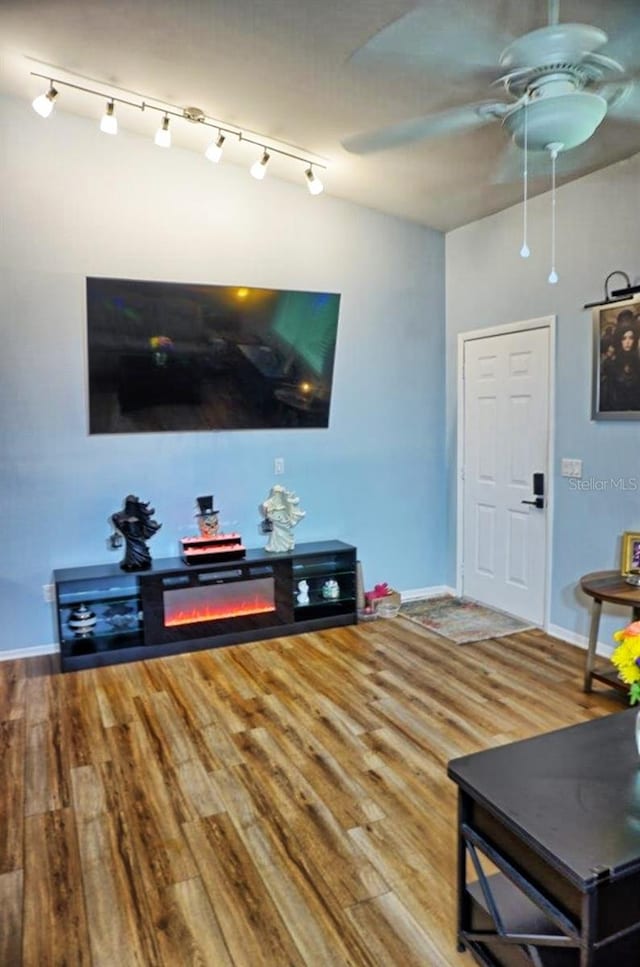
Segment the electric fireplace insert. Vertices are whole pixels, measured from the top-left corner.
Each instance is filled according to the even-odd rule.
[[[202,639],[223,634],[258,630],[288,623],[292,620],[292,605],[290,596],[283,592],[289,582],[278,578],[278,569],[287,568],[285,561],[261,564],[239,563],[224,569],[189,571],[140,576],[141,597],[145,616],[144,636],[146,645],[159,645],[187,639]]]

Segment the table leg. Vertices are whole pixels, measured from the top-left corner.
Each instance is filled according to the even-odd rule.
[[[462,832],[462,825],[470,820],[470,798],[459,788],[458,793],[458,831],[457,844],[457,950],[463,952],[466,948],[461,938],[463,933],[471,929],[471,907],[470,898],[466,888],[466,847]]]
[[[592,689],[591,685],[592,679],[592,674],[595,658],[602,604],[601,600],[594,598],[592,606],[590,632],[586,658],[583,691],[589,693]]]

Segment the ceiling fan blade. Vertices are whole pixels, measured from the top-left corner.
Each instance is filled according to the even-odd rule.
[[[367,154],[418,141],[450,135],[473,129],[500,118],[509,109],[509,105],[502,102],[483,101],[473,104],[468,104],[440,112],[402,121],[384,128],[347,137],[341,142],[345,149],[356,154]]]
[[[638,71],[637,80],[626,85],[615,82],[608,83],[600,86],[596,91],[611,101],[607,115],[617,120],[625,120],[640,123],[640,71]],[[617,88],[622,90],[618,97]]]
[[[599,150],[594,138],[571,150],[559,153],[556,162],[556,173],[558,178],[562,178],[588,167],[597,160]],[[524,169],[524,152],[511,141],[503,152],[497,168],[492,180],[493,184],[511,184],[523,181]],[[527,159],[529,181],[551,180],[551,161],[549,151],[529,151]]]
[[[608,33],[608,40],[601,52],[618,61],[625,67],[637,64],[640,45],[640,9],[637,0],[616,0],[614,4],[599,4],[597,24]]]
[[[514,39],[490,18],[481,16],[471,8],[467,0],[434,0],[427,6],[420,6],[392,22],[377,33],[351,56],[351,62],[360,65],[386,65],[392,67],[400,65],[406,69],[411,67],[457,76],[475,72],[479,68],[491,68],[495,71],[501,50]]]

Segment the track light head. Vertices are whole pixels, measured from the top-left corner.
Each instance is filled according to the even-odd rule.
[[[105,112],[100,123],[100,130],[104,133],[113,135],[117,134],[118,128],[118,122],[114,112],[114,101],[110,100],[107,104]]]
[[[266,149],[263,149],[262,157],[251,166],[250,173],[256,180],[263,180],[265,176],[268,163],[270,159],[270,156]]]
[[[154,139],[154,143],[158,146],[168,148],[171,146],[171,134],[169,128],[169,117],[165,114],[161,125],[157,130]]]
[[[222,150],[225,140],[225,136],[220,132],[216,141],[211,143],[207,148],[205,152],[205,157],[209,160],[215,163],[219,162],[222,156]]]
[[[41,117],[46,118],[51,114],[55,105],[55,100],[58,96],[58,92],[51,83],[48,91],[45,93],[40,95],[33,100],[32,105],[33,108]]]
[[[318,195],[324,190],[324,186],[322,182],[315,174],[312,169],[311,164],[305,172],[305,176],[309,192],[313,195]]]

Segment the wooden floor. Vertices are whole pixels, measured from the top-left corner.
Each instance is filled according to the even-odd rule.
[[[470,957],[455,950],[455,789],[445,774],[449,758],[620,710],[620,697],[580,691],[584,653],[535,631],[459,647],[400,618],[326,632],[61,675],[52,673],[49,658],[0,663],[0,963],[2,967],[88,964],[127,967],[134,965],[262,965],[471,967]]]

